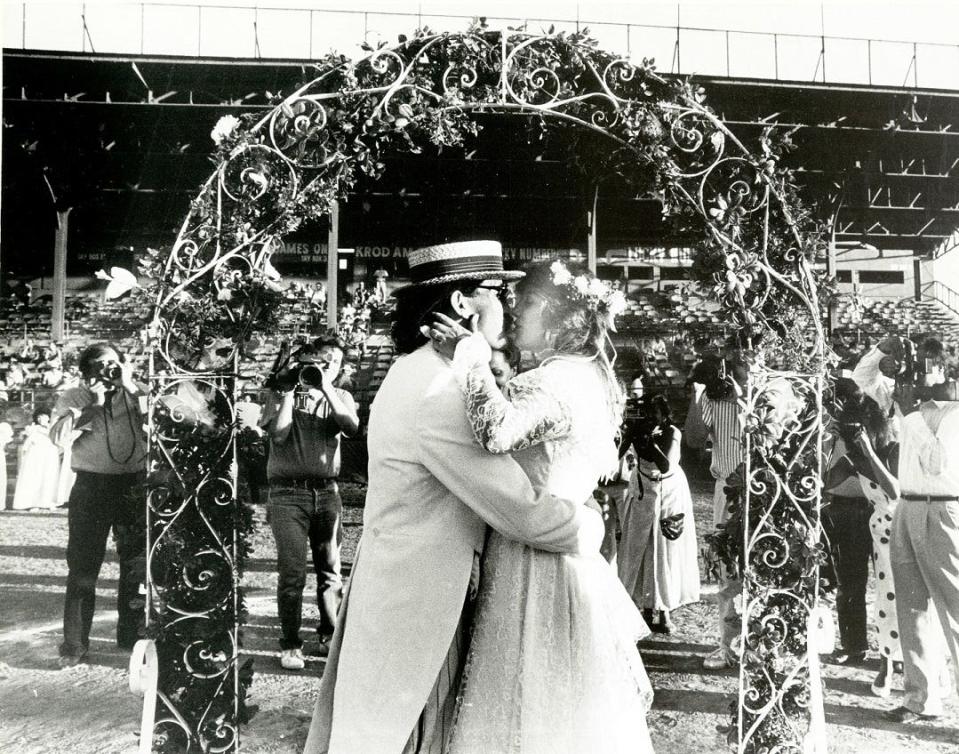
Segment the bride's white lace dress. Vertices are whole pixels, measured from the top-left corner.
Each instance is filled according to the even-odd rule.
[[[570,556],[538,551],[492,532],[486,546],[473,633],[448,749],[449,754],[534,754],[639,753],[652,751],[645,719],[653,694],[635,642],[650,632],[612,569],[599,554]],[[508,402],[496,387],[488,368],[474,361],[466,373],[467,407],[476,438],[490,452],[511,452],[537,488],[545,487],[558,496],[587,501],[601,476],[616,464],[616,447],[605,404],[605,388],[597,366],[587,360],[558,358],[513,379]]]

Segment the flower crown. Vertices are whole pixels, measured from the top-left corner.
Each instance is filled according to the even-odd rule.
[[[551,281],[555,286],[563,288],[570,301],[583,302],[588,310],[597,312],[605,317],[605,323],[610,330],[616,332],[614,318],[626,310],[626,299],[622,291],[612,289],[606,282],[597,278],[591,278],[584,274],[573,276],[564,263],[558,260],[550,265]]]

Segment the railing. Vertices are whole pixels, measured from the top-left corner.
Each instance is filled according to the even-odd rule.
[[[359,51],[343,45],[364,41],[375,45],[380,39],[391,42],[423,25],[439,30],[465,30],[472,16],[298,8],[263,8],[220,5],[184,5],[158,2],[134,4],[3,4],[4,48],[174,55],[194,57],[273,58],[311,60],[333,49],[351,55]],[[806,34],[724,30],[676,25],[616,23],[595,20],[500,17],[487,19],[493,28],[527,24],[531,32],[554,26],[559,30],[589,29],[607,51],[655,58],[661,72],[826,83],[959,90],[959,44],[929,43]]]
[[[934,299],[957,315],[959,315],[959,292],[938,281],[933,281],[923,286],[922,291],[923,296]]]

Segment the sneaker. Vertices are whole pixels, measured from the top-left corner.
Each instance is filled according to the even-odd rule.
[[[281,665],[284,669],[291,670],[301,670],[305,668],[305,663],[301,648],[294,648],[282,650],[281,655]]]
[[[735,668],[738,664],[735,660],[731,658],[726,650],[722,648],[718,648],[705,657],[703,663],[703,667],[708,670],[718,670]]]

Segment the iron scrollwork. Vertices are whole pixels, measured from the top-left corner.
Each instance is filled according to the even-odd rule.
[[[783,749],[798,748],[809,726],[810,711],[801,692],[805,646],[787,639],[783,622],[814,605],[819,590],[815,574],[791,570],[798,540],[808,547],[818,534],[819,472],[810,460],[821,435],[821,386],[824,347],[813,266],[819,239],[778,159],[783,146],[768,132],[751,152],[705,104],[703,91],[687,80],[662,77],[649,60],[636,62],[601,51],[587,33],[532,34],[522,30],[494,31],[479,23],[463,33],[419,31],[395,46],[378,49],[356,62],[334,54],[317,63],[317,75],[282,100],[265,116],[222,120],[213,133],[219,166],[197,194],[169,255],[156,272],[160,283],[149,333],[152,352],[150,534],[150,621],[162,662],[157,741],[186,741],[204,751],[236,750],[246,681],[237,664],[242,603],[238,582],[250,521],[236,499],[236,435],[233,411],[238,364],[253,330],[271,328],[279,285],[269,259],[279,239],[305,221],[326,216],[334,203],[347,195],[360,173],[376,178],[386,169],[385,157],[396,152],[417,153],[433,145],[460,147],[479,132],[476,114],[521,115],[571,135],[572,150],[589,151],[580,161],[660,195],[666,211],[697,240],[692,272],[697,285],[718,303],[748,352],[778,354],[796,385],[796,420],[773,441],[748,431],[741,559],[745,565],[745,647],[736,743],[741,751],[759,751],[773,730]],[[743,407],[744,422],[757,421],[764,411],[758,387]],[[774,374],[757,359],[753,384],[768,384]],[[169,398],[179,392],[202,396],[186,408]],[[575,134],[602,137],[587,143]]]

